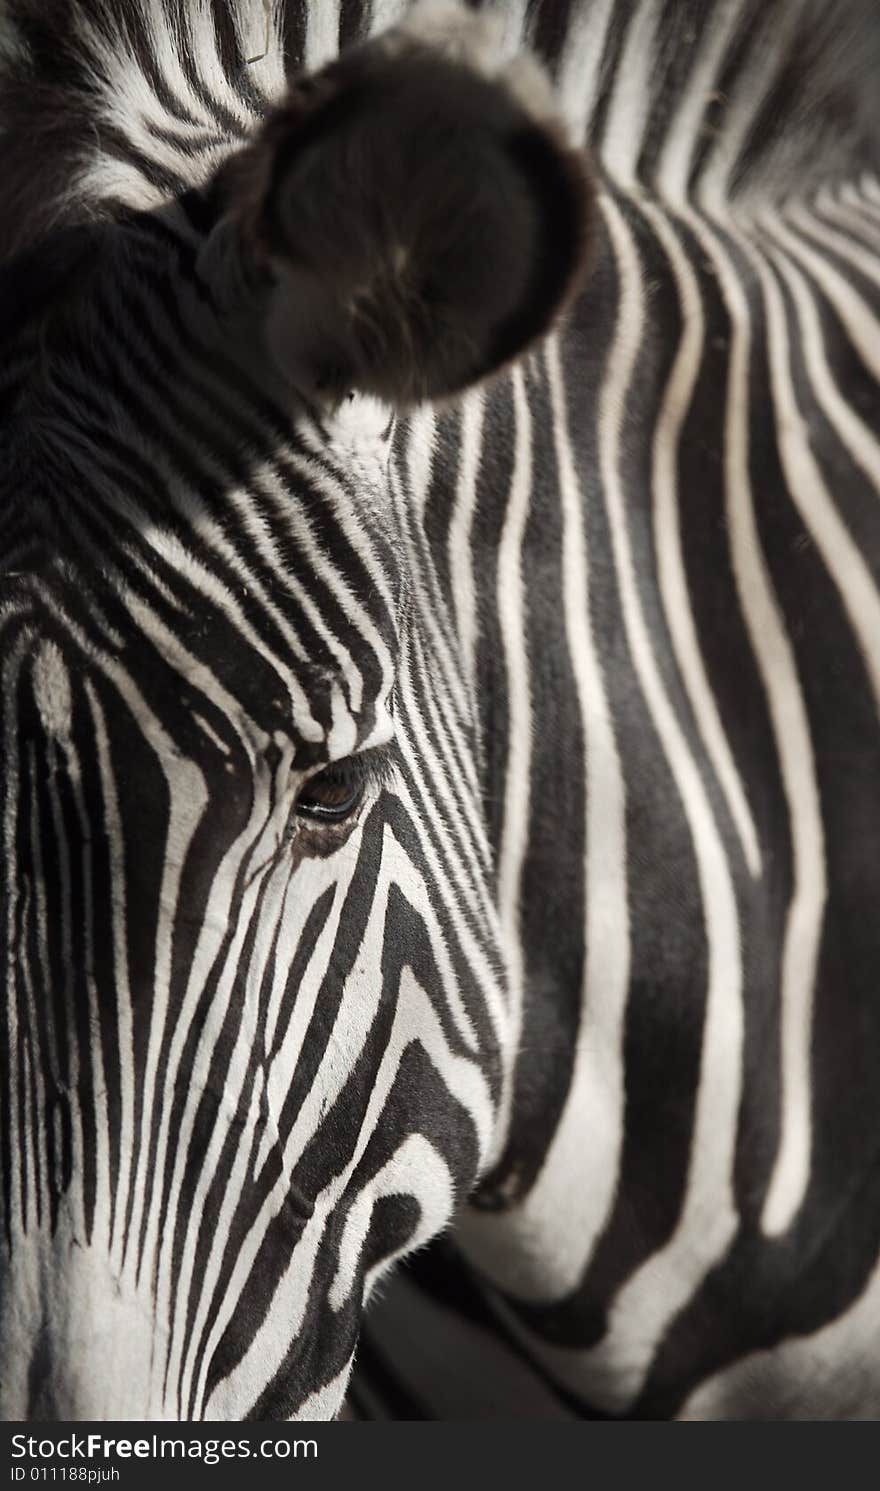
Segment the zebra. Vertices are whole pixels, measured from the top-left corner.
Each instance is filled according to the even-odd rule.
[[[73,0],[49,21],[33,0],[13,0],[3,32],[2,646],[3,927],[7,1022],[2,1035],[0,1397],[5,1418],[334,1418],[345,1399],[363,1319],[392,1365],[408,1366],[395,1294],[433,1258],[441,1292],[466,1279],[486,1340],[525,1364],[559,1411],[635,1418],[870,1417],[880,1411],[880,1193],[876,902],[880,879],[880,468],[877,42],[868,5],[620,0],[500,5],[472,16],[443,6],[247,4]],[[416,149],[425,190],[399,164],[451,108],[463,155]],[[362,115],[375,68],[401,113]],[[280,165],[297,175],[297,218],[275,202]],[[557,122],[542,71],[520,57],[523,42],[545,63],[566,127]],[[420,259],[400,223],[426,226]],[[304,128],[313,158],[287,147]]]
[[[509,1013],[465,694],[450,629],[409,560],[423,545],[404,484],[390,472],[391,412],[447,399],[516,358],[574,293],[589,241],[591,200],[584,161],[552,118],[550,90],[538,66],[496,58],[481,22],[431,9],[265,99],[248,93],[249,38],[204,10],[126,4],[70,6],[66,29],[32,5],[17,6],[19,91],[7,80],[4,440],[3,446],[4,952],[7,1004],[3,1052],[3,1413],[9,1418],[329,1418],[341,1406],[365,1298],[397,1256],[438,1232],[491,1159]],[[41,130],[64,129],[63,194],[46,202],[24,157]],[[104,110],[130,112],[126,144]],[[191,70],[215,48],[205,84]]]

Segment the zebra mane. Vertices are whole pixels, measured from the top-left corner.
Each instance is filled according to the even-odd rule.
[[[45,4],[38,0],[0,0],[0,158],[5,208],[0,234],[0,261],[57,227],[118,217],[122,211],[150,211],[186,189],[204,183],[237,142],[241,142],[284,88],[286,59],[297,55],[291,8],[283,7],[275,48],[254,67],[247,63],[265,16],[262,0],[247,0],[241,5],[178,4],[175,0],[66,0]]]

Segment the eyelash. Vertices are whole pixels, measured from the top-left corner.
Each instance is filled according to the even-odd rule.
[[[363,799],[366,788],[370,782],[383,782],[387,777],[389,768],[387,762],[379,752],[369,751],[331,764],[311,777],[303,786],[297,799],[294,810],[298,816],[313,822],[332,824],[346,822],[355,814]],[[321,800],[321,790],[327,791],[327,799]],[[334,801],[334,793],[339,800]]]

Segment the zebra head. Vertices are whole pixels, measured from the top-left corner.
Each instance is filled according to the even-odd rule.
[[[431,408],[504,367],[545,330],[574,287],[586,244],[589,196],[582,165],[553,122],[544,81],[530,64],[499,65],[481,22],[434,11],[289,84],[265,110],[230,8],[225,49],[158,26],[159,5],[91,7],[82,0],[50,44],[68,63],[65,80],[41,94],[47,130],[59,107],[70,107],[70,177],[35,193],[22,132],[7,135],[16,251],[5,258],[0,610],[2,685],[0,927],[7,1013],[0,1045],[0,1369],[4,1418],[333,1417],[344,1393],[365,1300],[390,1262],[439,1231],[491,1161],[505,1098],[506,974],[482,804],[485,785],[448,524],[460,450],[431,439]],[[16,59],[50,54],[33,5],[5,93],[14,103]],[[113,78],[115,104],[98,107],[99,77]],[[36,108],[31,74],[18,92]],[[141,118],[119,115],[137,94]]]

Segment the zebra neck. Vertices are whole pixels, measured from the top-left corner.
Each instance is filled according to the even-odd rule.
[[[563,106],[576,135],[588,144],[600,169],[622,188],[719,207],[738,200],[779,200],[876,169],[880,148],[880,110],[877,105],[876,79],[880,65],[880,40],[871,5],[855,0],[827,6],[816,0],[783,0],[769,7],[763,0],[723,0],[701,5],[685,0],[596,0],[591,4],[570,7],[564,38],[559,33],[558,5],[540,5],[530,27],[533,46],[552,57]]]

